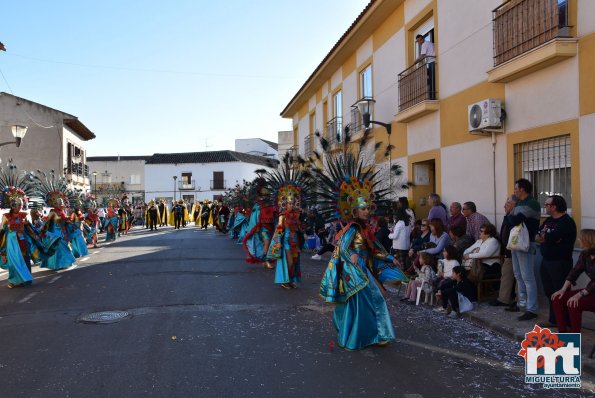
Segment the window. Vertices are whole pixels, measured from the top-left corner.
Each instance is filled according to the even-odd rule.
[[[137,185],[141,183],[140,180],[140,175],[130,175],[129,178],[129,184],[133,184]]]
[[[213,174],[212,186],[211,189],[216,190],[221,190],[225,189],[224,171],[214,171]]]
[[[552,138],[518,144],[514,145],[514,165],[515,180],[519,178],[525,178],[533,182],[533,195],[542,205],[542,213],[545,213],[544,204],[547,197],[554,194],[564,197],[570,210],[572,206],[571,183],[571,147],[569,134]]]
[[[372,88],[372,65],[368,65],[367,67],[360,72],[360,98],[373,97]]]
[[[192,180],[192,173],[190,172],[182,172],[181,175],[181,183],[185,185],[190,184],[191,184]]]
[[[342,91],[339,90],[334,94],[333,99],[333,109],[335,118],[339,121],[342,120]],[[335,133],[338,137],[342,137],[342,130],[341,132],[342,127],[341,123],[337,123],[336,125],[336,129]]]

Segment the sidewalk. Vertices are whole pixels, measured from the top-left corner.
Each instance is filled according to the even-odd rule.
[[[525,334],[531,331],[537,325],[543,328],[548,328],[553,332],[557,332],[557,327],[549,325],[548,318],[549,304],[543,293],[540,293],[539,300],[539,314],[538,318],[530,321],[518,321],[517,318],[523,312],[508,312],[503,309],[506,307],[494,307],[487,304],[493,297],[488,297],[483,301],[472,311],[463,314],[463,319],[481,327],[492,331],[515,341],[519,342],[519,351],[520,349],[520,344],[525,338]],[[583,312],[583,327],[581,331],[582,367],[582,372],[595,376],[595,359],[588,358],[588,356],[595,345],[595,313],[587,312]],[[321,261],[310,260],[310,253],[306,252],[303,259],[309,262],[318,264],[322,267],[326,267],[330,254],[324,255]],[[402,293],[406,289],[400,289]]]
[[[519,342],[523,341],[526,333],[530,332],[536,324],[542,327],[548,328],[553,332],[557,332],[557,327],[549,325],[547,312],[548,312],[549,305],[545,297],[541,294],[539,306],[540,306],[538,319],[528,321],[518,321],[516,318],[522,314],[504,311],[504,307],[498,307],[488,306],[487,301],[479,304],[476,309],[467,313],[463,314],[464,318],[481,327],[489,329],[499,334]],[[595,376],[595,359],[588,358],[588,356],[595,345],[595,314],[587,312],[583,312],[583,327],[581,331],[582,367],[583,372]]]

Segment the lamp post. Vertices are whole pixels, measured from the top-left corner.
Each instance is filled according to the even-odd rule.
[[[15,141],[11,141],[0,143],[0,147],[5,145],[14,144],[18,147],[20,147],[21,142],[24,137],[26,133],[28,128],[27,126],[19,125],[13,125],[11,128],[12,133],[15,139]]]
[[[365,97],[356,103],[357,108],[362,116],[363,123],[365,128],[369,128],[370,124],[374,124],[382,126],[386,129],[388,136],[388,140],[389,166],[389,188],[390,196],[392,197],[392,153],[392,146],[390,142],[390,138],[392,131],[392,125],[389,123],[385,123],[377,121],[371,120],[371,116],[373,112],[374,108],[375,100],[371,97]]]
[[[174,184],[174,189],[173,193],[174,203],[176,199],[176,184],[177,176],[173,176]]]
[[[93,171],[94,183],[93,193],[96,195],[97,185],[96,187],[97,172],[95,171]]]

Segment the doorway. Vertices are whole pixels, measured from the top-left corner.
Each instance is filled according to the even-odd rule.
[[[412,196],[415,214],[418,220],[419,219],[427,218],[430,209],[427,202],[428,195],[435,192],[436,188],[435,175],[435,159],[413,163],[413,180],[414,184],[412,188]]]

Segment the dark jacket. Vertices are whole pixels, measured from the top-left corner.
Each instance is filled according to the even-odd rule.
[[[505,217],[508,222],[512,225],[515,226],[524,222],[529,234],[530,241],[533,242],[538,231],[541,213],[541,207],[537,201],[533,197],[529,196],[524,199],[525,200],[518,201],[510,214]]]
[[[572,256],[577,233],[576,225],[574,221],[568,214],[565,214],[556,219],[552,217],[548,217],[543,223],[539,229],[539,233],[543,236],[544,240],[540,245],[540,249],[543,259],[548,260],[566,260],[572,262]]]

